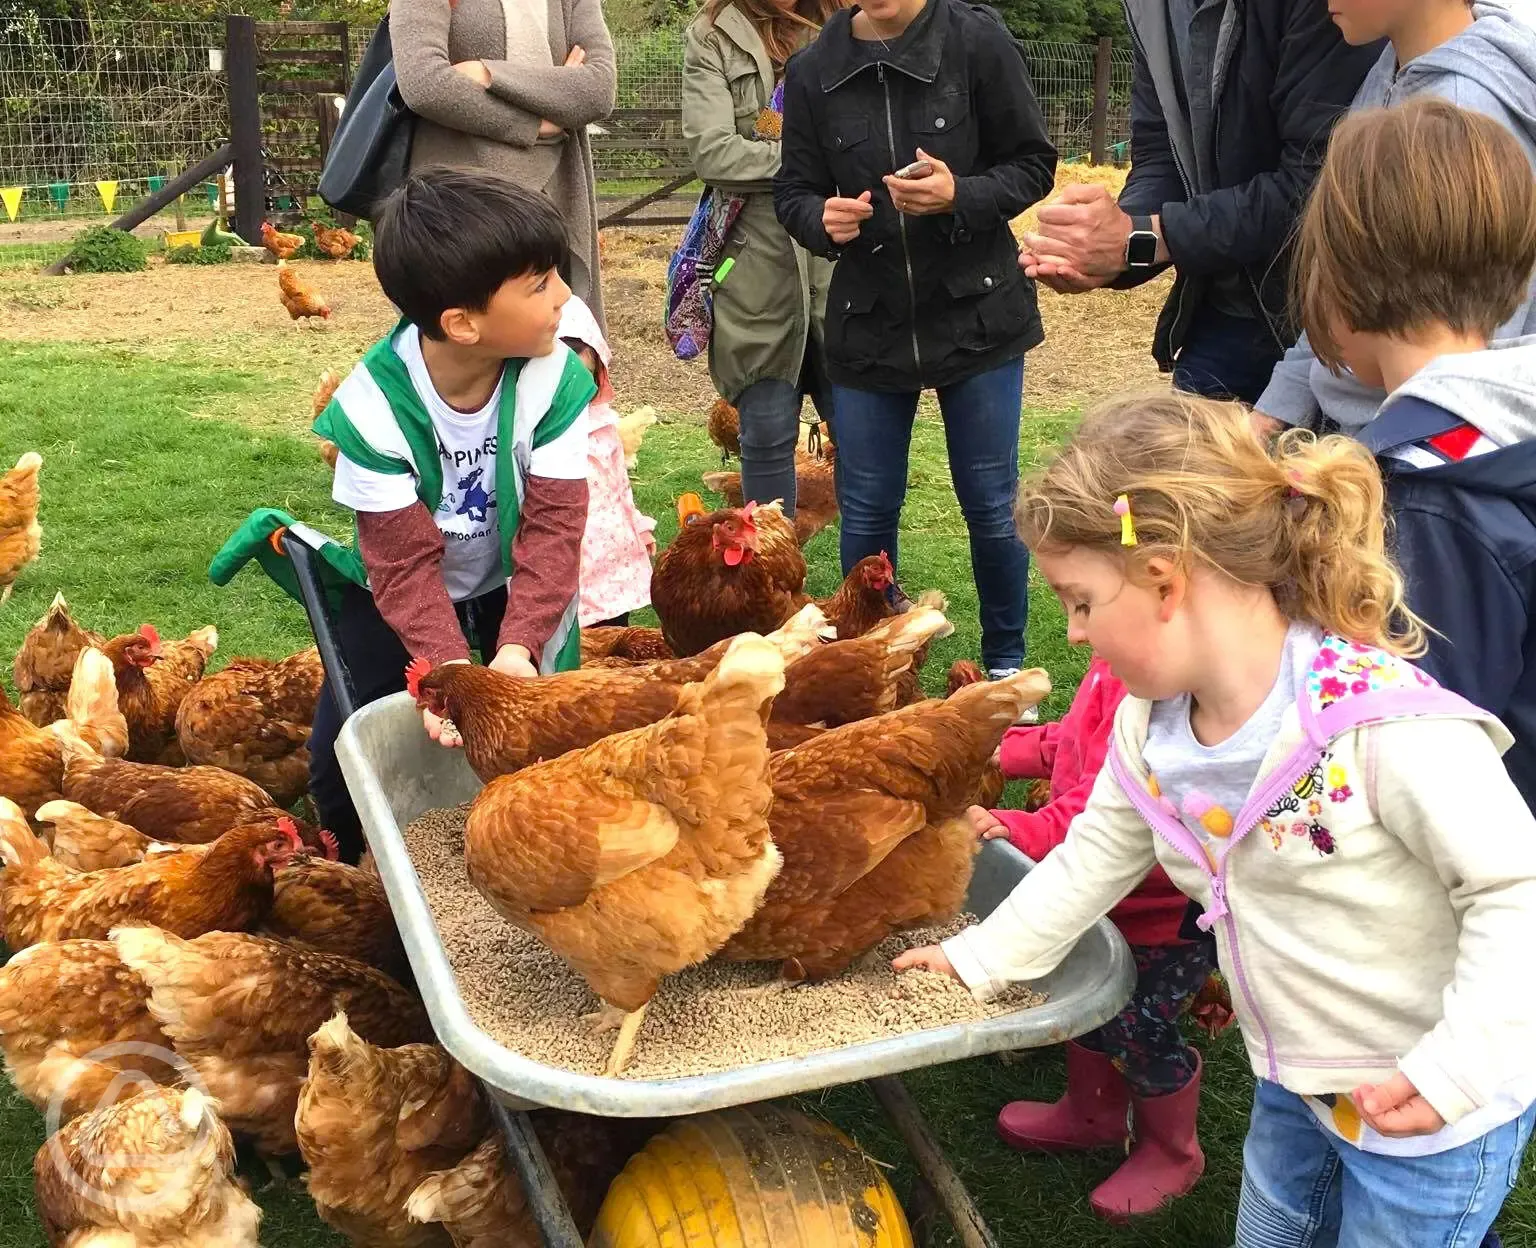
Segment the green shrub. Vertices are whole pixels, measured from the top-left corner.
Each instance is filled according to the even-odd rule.
[[[212,265],[228,263],[231,259],[231,244],[214,244],[212,245],[194,246],[188,245],[171,248],[167,253],[167,262],[171,264],[200,265]]]
[[[146,245],[131,233],[102,226],[89,228],[76,236],[67,263],[73,272],[134,272],[146,269]]]

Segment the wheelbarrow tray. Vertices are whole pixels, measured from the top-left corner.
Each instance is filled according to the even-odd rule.
[[[1103,918],[1086,933],[1052,974],[1032,985],[1048,995],[1045,1003],[984,1021],[946,1026],[715,1073],[665,1080],[625,1080],[580,1074],[526,1058],[495,1041],[473,1021],[464,1003],[424,891],[407,852],[401,830],[425,812],[470,802],[482,786],[459,750],[442,749],[425,735],[414,700],[400,693],[363,707],[344,724],[337,752],[434,1029],[444,1048],[512,1108],[552,1107],[606,1117],[669,1117],[726,1108],[995,1052],[1055,1044],[1095,1028],[1117,1014],[1133,990],[1134,970],[1128,949],[1115,927]],[[997,906],[1030,869],[1031,861],[1000,839],[986,844],[979,856],[965,906],[982,918]]]

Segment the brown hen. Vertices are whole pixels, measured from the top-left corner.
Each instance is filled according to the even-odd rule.
[[[839,510],[835,486],[835,447],[827,445],[819,455],[799,449],[795,456],[796,496],[796,511],[793,521],[797,543],[803,547],[839,516]],[[728,507],[741,508],[746,502],[740,473],[723,471],[703,474],[702,482],[710,491],[723,495]]]
[[[124,923],[152,923],[187,938],[216,930],[240,930],[256,923],[273,903],[274,869],[303,847],[292,820],[286,816],[231,829],[204,853],[164,853],[125,867],[78,874],[65,867],[32,832],[14,805],[0,798],[0,913],[0,935],[13,951],[44,940],[104,939],[113,928]]]
[[[137,974],[123,964],[110,941],[70,940],[36,944],[15,954],[0,972],[0,1048],[4,1053],[6,1069],[17,1089],[43,1114],[53,1109],[63,1122],[138,1091],[138,1081],[123,1078],[132,1072],[162,1084],[176,1084],[182,1075],[171,1057],[171,1044],[148,1009],[148,990]]]
[[[473,1077],[436,1044],[409,1044],[396,1048],[379,1048],[364,1042],[350,1029],[345,1012],[324,1023],[310,1038],[307,1076],[298,1100],[295,1128],[299,1149],[308,1167],[307,1185],[321,1218],[357,1244],[378,1248],[443,1248],[449,1241],[442,1228],[413,1221],[407,1212],[407,1200],[420,1182],[430,1173],[459,1164],[486,1131],[489,1119]]]
[[[324,675],[317,648],[310,648],[277,662],[256,658],[238,658],[191,689],[178,710],[175,727],[182,752],[189,763],[217,766],[259,784],[279,806],[289,807],[307,791],[309,762],[308,739]]]
[[[737,638],[708,679],[683,690],[676,712],[657,724],[608,737],[580,751],[492,781],[475,800],[466,824],[465,859],[470,881],[506,920],[535,934],[579,972],[605,1004],[603,1023],[612,1024],[616,1010],[626,1014],[607,1071],[616,1076],[627,1062],[647,1004],[664,976],[707,958],[748,920],[778,869],[779,856],[768,834],[766,703],[783,688],[783,658],[770,642],[751,635]]]
[[[42,531],[38,518],[41,500],[39,477],[42,459],[36,452],[29,452],[22,455],[13,469],[0,474],[0,606],[11,598],[14,583],[26,567],[40,555]]]
[[[198,1089],[153,1088],[68,1124],[38,1150],[33,1166],[37,1212],[49,1244],[62,1248],[257,1248],[261,1212],[234,1178],[235,1148],[210,1098]]]
[[[344,228],[327,226],[319,221],[310,222],[316,248],[331,259],[340,260],[349,258],[360,240],[358,235]]]
[[[407,1209],[415,1221],[443,1224],[456,1248],[539,1248],[542,1244],[518,1175],[506,1162],[500,1134],[492,1133],[455,1168],[427,1176],[411,1195]],[[578,1230],[584,1236],[591,1232],[611,1183],[657,1129],[649,1120],[597,1118],[552,1110],[533,1112],[529,1117]]]
[[[669,660],[633,667],[584,669],[523,680],[470,664],[451,664],[429,669],[424,661],[413,661],[407,676],[407,689],[422,707],[453,722],[471,766],[483,781],[509,774],[538,761],[552,759],[615,733],[651,724],[673,711],[688,684],[706,678],[727,651],[728,641],[690,659]],[[767,638],[788,664],[817,648],[827,627],[822,614],[812,607],[797,613]]]
[[[659,557],[652,575],[651,597],[668,644],[678,656],[695,655],[720,641],[748,632],[768,633],[806,603],[803,588],[807,568],[790,524],[776,504],[704,513],[696,495],[685,495],[679,502],[680,531]]]
[[[182,702],[203,676],[209,658],[217,648],[218,632],[212,625],[199,629],[181,641],[163,645],[156,627],[146,623],[135,633],[114,637],[101,647],[114,666],[121,710],[128,722],[130,738],[127,760],[181,767],[186,761],[177,739],[176,718]]]
[[[321,951],[349,956],[386,973],[402,983],[410,982],[410,967],[381,881],[373,874],[341,862],[305,855],[283,866],[275,875],[274,900],[260,928],[263,933],[299,942]]]
[[[153,839],[188,844],[211,842],[233,827],[267,813],[282,814],[260,785],[217,767],[195,766],[176,768],[103,757],[95,750],[64,732],[62,796],[98,814],[131,825]],[[300,822],[300,830],[307,844],[314,843],[314,831]]]
[[[251,1137],[267,1157],[296,1151],[294,1121],[300,1089],[308,1069],[308,1038],[340,1010],[347,1012],[350,1026],[371,1043],[389,1047],[433,1040],[421,1003],[388,976],[352,958],[319,952],[295,943],[241,933],[215,932],[187,941],[152,927],[123,927],[111,934],[124,962],[140,974],[149,989],[151,1012],[215,1098],[232,1130]]]
[[[599,658],[612,658],[638,662],[648,662],[676,658],[659,628],[599,626],[581,629],[581,655],[583,666]]]
[[[83,628],[75,622],[62,593],[58,593],[46,613],[27,634],[14,660],[12,671],[21,712],[35,725],[46,726],[65,717],[66,698],[75,663],[81,651],[90,645],[99,649],[106,643],[104,638]]]
[[[952,634],[954,629],[940,610],[916,607],[908,613],[885,620],[861,636],[821,646],[794,662],[786,671],[785,688],[773,705],[772,715],[775,720],[833,727],[886,713],[904,704],[903,690],[919,654],[934,640]]]
[[[969,883],[977,840],[965,815],[984,765],[1019,715],[1049,693],[1049,677],[1037,668],[1000,681],[969,686],[945,701],[928,701],[825,733],[801,747],[773,756],[771,832],[786,862],[758,911],[725,948],[723,957],[736,961],[782,960],[786,979],[823,978],[837,974],[893,932],[948,920],[958,912]]]
[[[324,297],[299,275],[298,271],[288,266],[285,261],[279,261],[278,274],[281,302],[293,321],[309,318],[329,319],[331,311]]]
[[[39,807],[62,796],[69,736],[76,742],[91,741],[100,750],[118,754],[127,747],[128,727],[118,708],[117,693],[110,663],[100,651],[88,647],[77,659],[66,706],[67,719],[47,728],[39,728],[14,709],[0,687],[0,795],[15,801],[30,818]]]

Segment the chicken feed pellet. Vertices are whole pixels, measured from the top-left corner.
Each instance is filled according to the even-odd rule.
[[[904,949],[945,939],[975,920],[964,915],[942,927],[893,935],[838,979],[753,997],[739,991],[767,984],[777,976],[774,965],[709,962],[667,978],[650,1005],[626,1079],[666,1079],[711,1073],[963,1022],[977,1022],[1042,1003],[1044,996],[1021,986],[984,1005],[947,977],[917,971],[895,976],[888,963]],[[466,807],[429,812],[405,828],[404,839],[432,910],[465,1005],[476,1024],[501,1045],[533,1060],[584,1074],[602,1074],[614,1036],[593,1034],[580,1018],[601,1006],[583,980],[534,936],[506,923],[469,882],[462,855]]]

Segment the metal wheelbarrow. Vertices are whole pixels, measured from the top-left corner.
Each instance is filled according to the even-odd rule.
[[[359,709],[309,547],[286,533],[282,544],[293,562],[326,673],[346,722],[337,743],[338,755],[434,1030],[445,1050],[480,1079],[546,1248],[582,1248],[582,1241],[526,1114],[529,1108],[549,1107],[598,1116],[666,1118],[710,1111],[866,1080],[905,1142],[923,1181],[967,1248],[996,1248],[997,1242],[899,1077],[900,1072],[989,1053],[1058,1044],[1112,1019],[1130,995],[1136,977],[1129,951],[1114,925],[1103,919],[1085,934],[1056,971],[1035,985],[1048,996],[1044,1004],[977,1023],[946,1026],[718,1073],[667,1080],[623,1080],[578,1074],[525,1058],[497,1043],[474,1023],[462,999],[428,902],[403,842],[402,829],[425,812],[470,801],[481,786],[460,751],[443,749],[424,735],[415,702],[402,692]],[[967,911],[984,917],[1002,901],[1033,864],[1001,840],[988,843],[979,855],[966,902]]]

